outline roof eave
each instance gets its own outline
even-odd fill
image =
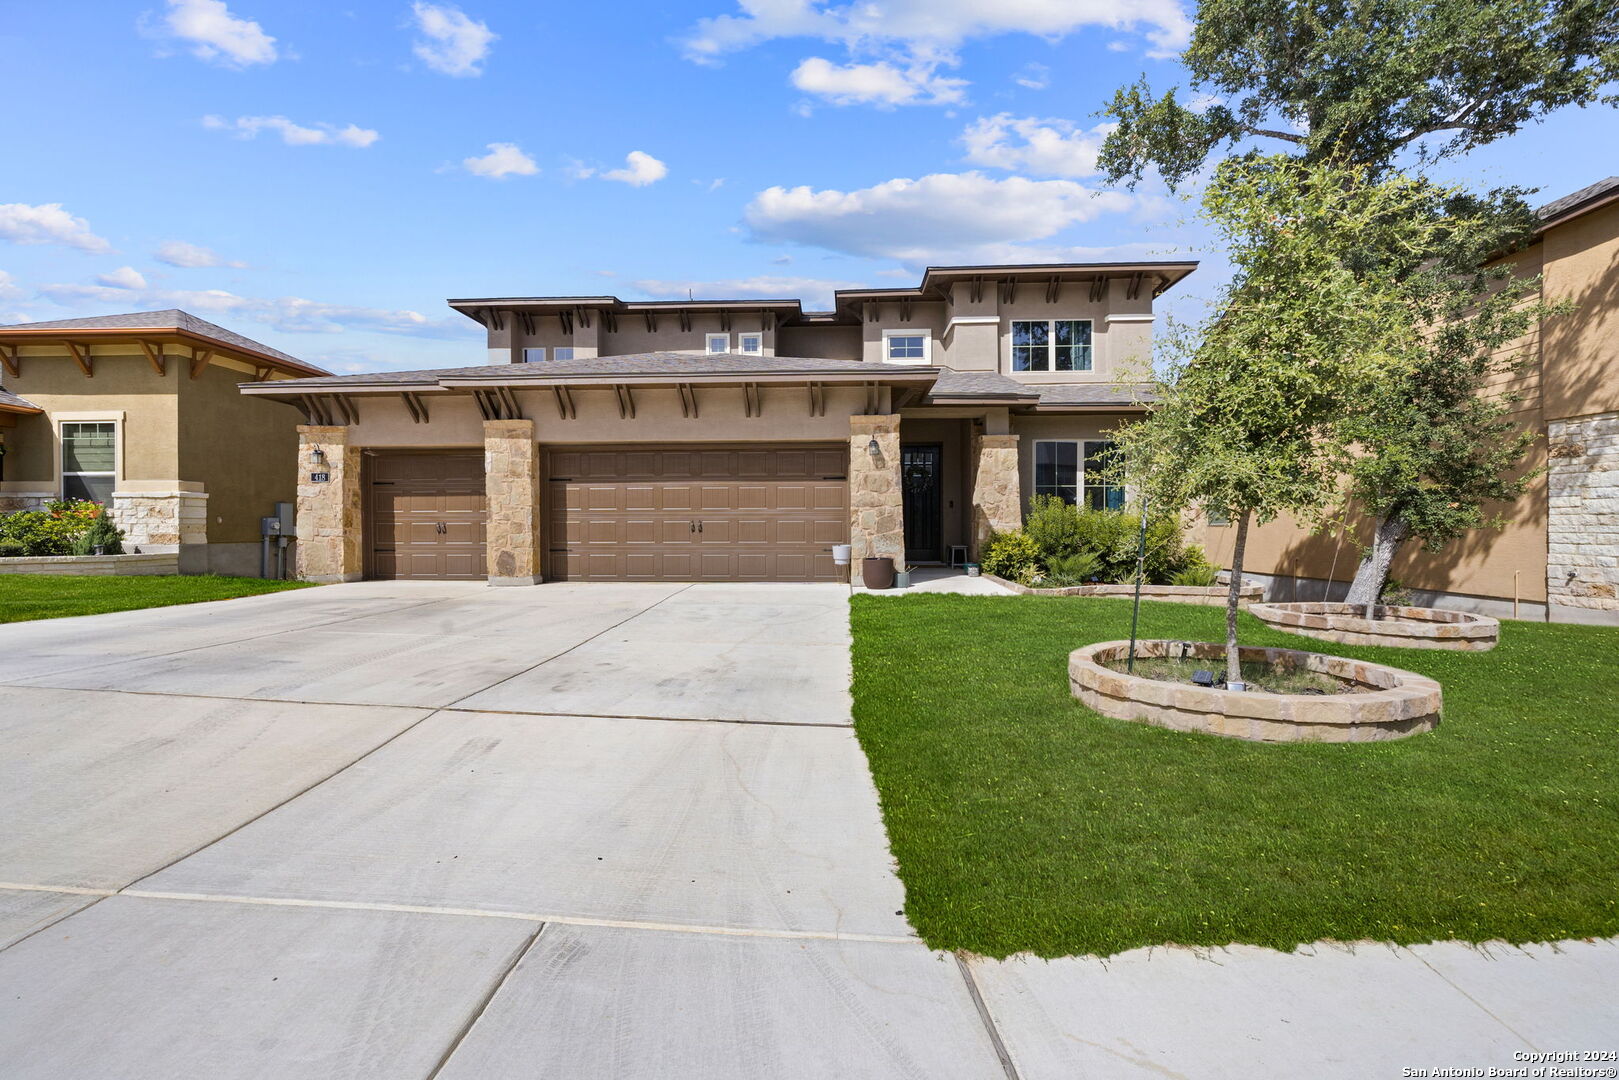
[[[173,338],[180,342],[202,344],[214,352],[247,360],[299,378],[330,376],[332,372],[314,366],[273,356],[178,327],[94,327],[90,328],[55,328],[0,330],[0,341],[16,344],[54,344],[63,340],[99,339],[102,343],[122,340],[134,342],[156,338]]]

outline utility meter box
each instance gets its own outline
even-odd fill
[[[261,517],[261,537],[271,538],[282,535],[282,523],[280,517]]]
[[[296,504],[292,502],[277,502],[275,505],[276,515],[280,525],[277,535],[296,537]]]

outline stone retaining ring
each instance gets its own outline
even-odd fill
[[[1129,675],[1104,665],[1126,659],[1129,642],[1111,641],[1079,648],[1069,655],[1071,693],[1093,711],[1115,718],[1143,722],[1176,730],[1269,742],[1363,742],[1396,739],[1435,729],[1440,721],[1442,698],[1440,683],[1415,673],[1373,663],[1303,651],[1260,647],[1240,647],[1242,661],[1288,664],[1357,684],[1365,690],[1335,695],[1285,694],[1229,691]],[[1225,645],[1218,643],[1151,640],[1137,642],[1137,658],[1207,658],[1213,668],[1223,664]]]
[[[1499,620],[1467,612],[1431,608],[1377,606],[1378,619],[1366,619],[1364,606],[1325,602],[1250,604],[1248,611],[1269,626],[1302,635],[1343,644],[1481,651],[1496,647],[1499,635]]]

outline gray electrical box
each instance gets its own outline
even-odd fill
[[[277,502],[275,505],[276,515],[280,523],[279,535],[290,537],[296,537],[296,504],[292,502]]]
[[[282,534],[282,523],[280,517],[263,517],[261,520],[261,536],[266,538],[278,536]]]

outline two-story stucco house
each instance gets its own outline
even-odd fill
[[[1027,497],[1042,492],[1101,505],[1122,501],[1090,468],[1119,418],[1141,411],[1137,385],[1147,374],[1154,300],[1196,268],[1189,262],[931,267],[916,287],[840,291],[830,311],[805,311],[797,300],[625,301],[609,296],[469,298],[449,304],[487,329],[488,365],[246,384],[243,393],[297,405],[305,414],[299,462],[300,575],[319,582],[379,577],[487,579],[500,585],[560,580],[839,580],[832,545],[852,543],[854,573],[868,554],[921,564],[972,559],[992,530],[1018,527]]]

